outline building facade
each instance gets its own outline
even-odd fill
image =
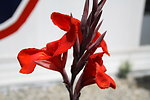
[[[106,5],[105,3],[102,19],[104,19],[102,26],[99,31],[103,32],[107,29],[107,34],[105,39],[108,43],[108,45],[111,56],[109,57],[106,56],[104,59],[104,64],[105,62],[109,74],[115,75],[118,71],[119,66],[125,61],[129,61],[131,63],[132,73],[135,75],[142,75],[150,73],[150,32],[150,8],[149,10],[150,5],[149,0],[111,0],[107,0]],[[52,23],[50,19],[50,14],[53,12],[58,12],[66,14],[72,13],[74,18],[75,17],[81,20],[81,16],[84,3],[84,0],[56,0],[52,2],[49,0],[39,0],[37,4],[29,17],[23,25],[18,31],[8,37],[4,38],[5,39],[0,40],[0,85],[6,85],[18,83],[25,83],[38,81],[57,80],[61,79],[61,76],[56,72],[50,71],[41,67],[37,66],[35,70],[32,74],[28,75],[23,75],[19,73],[20,66],[16,58],[19,51],[24,48],[40,48],[44,47],[46,43],[53,41],[60,38],[65,32],[61,30],[54,25]],[[9,20],[4,23],[0,24],[0,30],[4,29],[8,25],[12,23],[17,19],[24,7],[30,0],[22,0],[21,3],[13,16]],[[71,55],[69,60],[67,65],[71,64]]]

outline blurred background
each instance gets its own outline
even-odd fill
[[[9,36],[0,40],[0,100],[63,100],[69,99],[68,94],[62,83],[61,85],[62,80],[60,74],[57,72],[51,71],[38,66],[32,74],[28,75],[19,74],[20,66],[16,58],[19,51],[25,48],[41,48],[45,46],[49,42],[59,39],[65,32],[61,30],[51,22],[50,15],[53,12],[58,12],[68,14],[72,13],[74,18],[81,19],[84,4],[85,0],[19,0],[0,0],[0,37],[5,32],[11,32]],[[83,89],[81,97],[81,100],[93,99],[98,100],[98,99],[107,100],[149,100],[150,96],[150,30],[150,0],[107,0],[107,1],[103,9],[103,14],[101,20],[104,19],[102,26],[99,31],[99,32],[103,33],[107,29],[107,35],[105,36],[111,56],[109,57],[105,55],[104,62],[107,68],[107,73],[113,77],[117,85],[117,89],[115,90],[110,89],[106,90],[101,90],[95,85],[90,86]],[[69,54],[69,59],[67,63],[67,68],[68,70],[72,61],[72,57]],[[9,29],[9,27],[14,27],[17,29],[11,28]],[[92,0],[90,0],[91,6],[92,4]],[[21,21],[21,25],[19,22],[17,21]],[[24,21],[20,20],[25,19]],[[22,12],[27,11],[24,13]]]

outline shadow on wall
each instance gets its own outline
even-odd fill
[[[138,88],[139,87],[146,89],[150,91],[150,75],[148,76],[139,77],[135,78]]]

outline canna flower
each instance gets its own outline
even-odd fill
[[[63,37],[62,38],[58,40],[53,42],[47,43],[46,47],[42,48],[43,49],[38,49],[34,48],[24,49],[19,52],[18,57],[17,57],[22,68],[21,67],[20,73],[27,74],[32,73],[37,64],[48,69],[54,70],[56,71],[63,72],[63,70],[65,66],[65,62],[67,58],[66,57],[67,54],[66,53],[74,44],[76,40],[76,34],[80,33],[76,30],[79,30],[78,27],[77,28],[75,22],[70,16],[68,21],[69,25],[68,28],[69,26],[68,30],[67,27],[63,30],[67,30],[67,33],[63,35]],[[61,56],[62,54],[64,57],[64,58]]]
[[[110,76],[105,73],[106,71],[102,58],[104,54],[110,55],[108,51],[106,42],[103,39],[106,33],[105,31],[102,35],[98,32],[98,31],[102,23],[102,21],[99,23],[100,18],[102,14],[102,8],[107,0],[101,0],[98,4],[98,0],[93,0],[93,5],[92,10],[90,14],[88,14],[89,8],[89,0],[86,0],[82,17],[80,22],[78,19],[72,17],[72,15],[67,15],[56,12],[51,13],[51,19],[54,24],[55,25],[66,32],[59,40],[53,42],[47,43],[46,47],[45,47],[41,49],[32,48],[24,49],[19,52],[18,57],[17,57],[21,66],[21,68],[20,72],[24,74],[29,74],[33,72],[37,64],[45,68],[56,71],[60,72],[62,76],[67,89],[68,89],[70,97],[70,100],[79,100],[80,92],[83,87],[96,83],[97,84],[99,88],[104,89],[111,87],[111,88],[115,89],[116,85],[114,81]],[[67,54],[68,50],[72,47],[73,47],[73,61],[71,67],[71,78],[70,81],[67,74],[65,71],[65,67],[67,58]],[[83,71],[81,75],[76,84],[76,86],[74,82],[76,78],[80,71]],[[103,52],[93,54],[99,46],[101,48]],[[75,85],[75,88],[72,87]]]
[[[75,43],[77,36],[79,36],[79,39],[80,43],[81,43],[84,37],[83,36],[83,32],[82,34],[80,25],[81,23],[78,19],[72,18],[72,16],[67,15],[56,12],[55,12],[51,14],[51,18],[54,24],[60,28],[61,29],[68,32],[69,30],[70,32],[71,26],[70,24],[72,24],[72,27],[73,25],[75,29],[76,27],[76,31],[68,33],[69,34],[65,34],[65,35],[69,41],[70,38],[72,41],[73,42],[69,42],[70,44],[67,49],[72,46],[73,46],[74,42]],[[98,47],[102,47],[102,50],[108,55],[109,55],[106,42],[103,40],[102,41],[99,45]],[[94,38],[92,43],[91,44],[97,40],[101,35],[98,31]],[[68,44],[68,40],[66,43],[62,45],[62,47]],[[56,52],[55,55],[59,54],[59,52]],[[61,50],[61,46],[60,49],[57,51]],[[71,22],[73,23],[70,23]],[[62,40],[63,42],[63,39]]]
[[[79,21],[77,19],[70,17],[72,16],[65,15],[58,13],[55,12],[51,14],[51,18],[54,24],[56,25],[61,29],[68,32],[65,33],[67,34],[64,34],[62,38],[61,38],[59,43],[58,46],[57,50],[54,52],[54,56],[61,54],[65,52],[69,49],[75,44],[77,37],[77,35],[80,35],[81,38],[82,36],[80,32],[80,30],[78,26],[79,26]]]
[[[116,85],[112,78],[105,73],[106,71],[106,69],[104,65],[103,66],[103,62],[102,57],[104,53],[102,52],[103,53],[98,53],[94,54],[89,57],[87,65],[86,65],[84,70],[80,78],[80,89],[84,87],[85,86],[96,83],[101,89],[103,89],[111,87],[115,89],[116,87]]]
[[[56,56],[53,56],[55,52],[58,48],[58,44],[60,43],[60,40],[56,40],[58,41],[51,42],[46,45],[47,46],[41,49],[32,48],[24,49],[20,51],[17,57],[21,66],[21,68],[20,73],[27,74],[29,74],[33,72],[37,64],[45,68],[56,71],[63,72],[65,65],[67,57],[67,52],[60,54]]]

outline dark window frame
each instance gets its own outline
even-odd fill
[[[145,8],[144,15],[150,15],[150,0],[146,0]]]

